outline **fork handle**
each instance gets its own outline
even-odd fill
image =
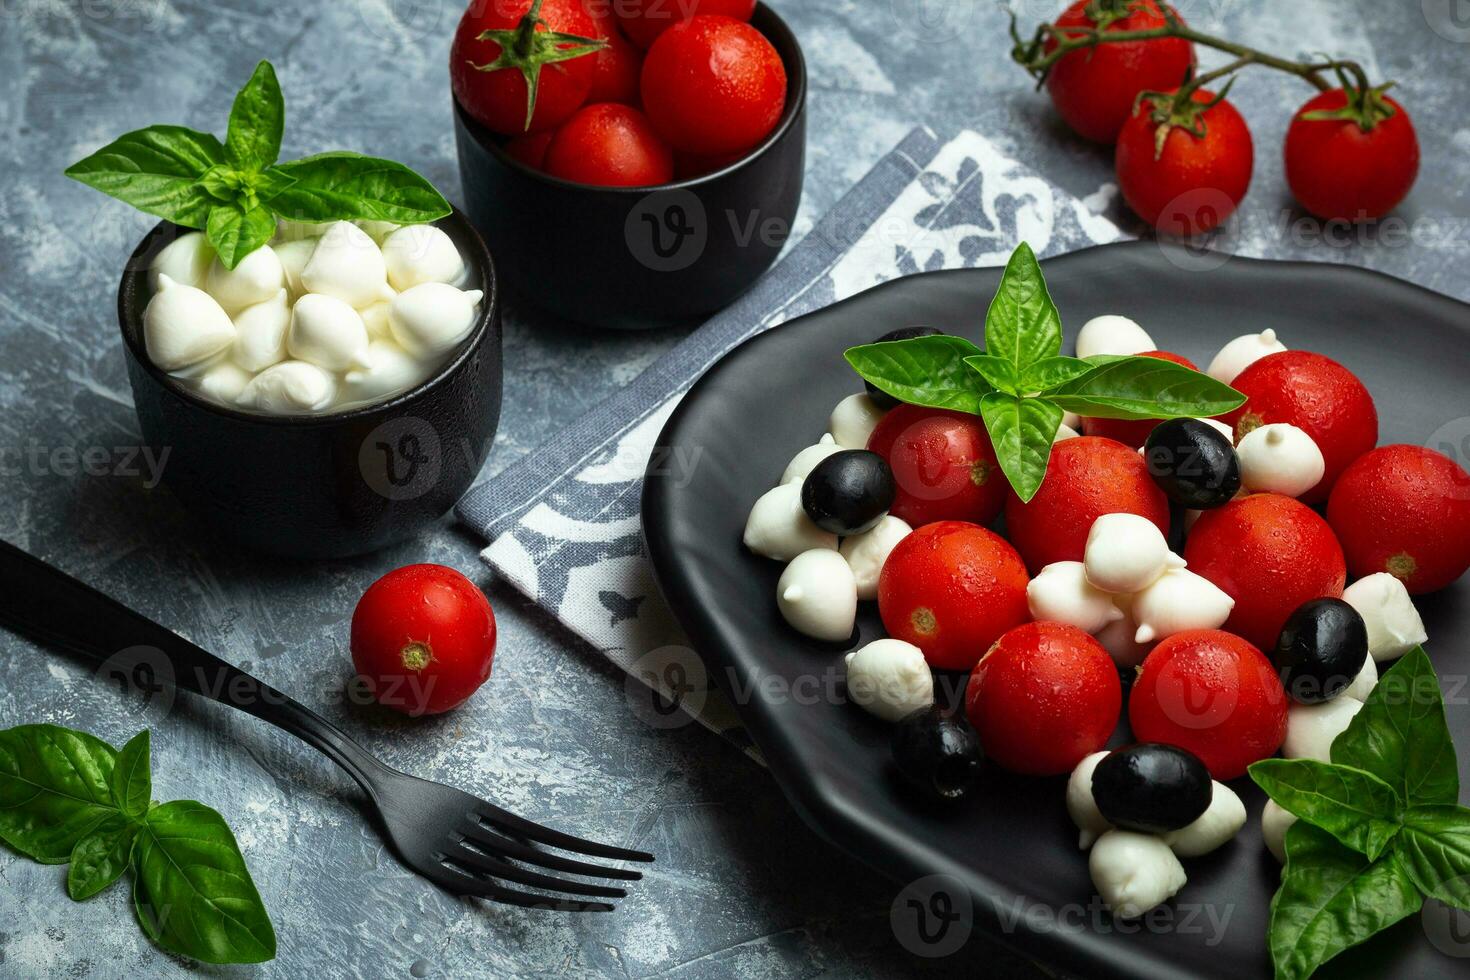
[[[6,542],[0,540],[0,623],[41,643],[57,646],[102,662],[109,675],[124,675],[129,683],[151,689],[161,685],[189,691],[249,713],[292,734],[321,751],[349,773],[371,795],[372,773],[387,769],[335,726],[288,696],[47,563]]]

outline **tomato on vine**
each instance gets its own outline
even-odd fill
[[[1418,174],[1420,154],[1415,128],[1403,106],[1383,93],[1386,86],[1366,89],[1346,86],[1319,93],[1297,111],[1288,129],[1284,149],[1286,178],[1295,198],[1308,211],[1320,218],[1358,221],[1379,218],[1397,206],[1409,192]]]

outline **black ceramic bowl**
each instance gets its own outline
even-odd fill
[[[455,130],[466,209],[499,260],[504,284],[512,293],[564,317],[593,325],[635,329],[662,326],[699,319],[731,303],[773,262],[788,237],[801,195],[805,148],[806,70],[801,50],[791,30],[769,6],[758,4],[750,23],[772,42],[784,62],[788,83],[785,110],[773,131],[744,158],[715,172],[657,187],[627,188],[596,187],[564,181],[528,167],[504,153],[503,138],[475,122],[454,102]]]
[[[144,346],[141,316],[150,296],[146,269],[157,252],[186,231],[165,222],[156,227],[132,254],[119,287],[118,310],[131,387],[144,441],[156,454],[166,452],[161,479],[189,510],[225,539],[248,549],[297,558],[332,558],[368,552],[411,536],[444,514],[469,486],[489,452],[498,423],[502,393],[500,301],[495,268],[483,241],[458,210],[437,224],[454,240],[471,271],[466,288],[483,289],[480,313],[471,334],[434,376],[410,391],[374,405],[329,415],[277,416],[234,409],[203,400],[151,363]]]

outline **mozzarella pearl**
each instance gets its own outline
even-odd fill
[[[1258,334],[1250,334],[1238,337],[1228,342],[1212,360],[1205,373],[1226,384],[1230,384],[1252,363],[1270,354],[1288,349],[1278,340],[1274,329],[1267,329]]]
[[[361,308],[392,297],[382,252],[370,236],[351,222],[339,221],[332,224],[320,240],[301,273],[301,284],[306,291],[335,297],[355,308]]]
[[[934,701],[933,676],[921,651],[912,644],[897,639],[880,639],[846,655],[846,684],[851,700],[884,721],[897,721],[918,710],[931,706]]]
[[[206,277],[205,288],[225,310],[233,313],[271,298],[285,285],[285,273],[281,262],[271,246],[265,245],[242,257],[233,270],[227,269],[217,256],[211,262]]]
[[[1353,698],[1338,697],[1329,701],[1316,704],[1302,704],[1293,702],[1288,709],[1287,733],[1281,750],[1284,757],[1289,759],[1304,758],[1330,763],[1330,745],[1348,726],[1364,703]]]
[[[866,449],[870,436],[886,412],[864,393],[849,396],[838,403],[831,414],[828,428],[839,447],[846,449]]]
[[[835,554],[838,545],[837,536],[819,528],[810,520],[801,504],[801,483],[786,483],[773,488],[756,501],[748,518],[743,537],[744,545],[755,554],[782,561],[789,561],[812,549],[831,549]]]
[[[233,348],[233,356],[236,363],[247,371],[257,372],[286,358],[286,335],[292,318],[287,290],[283,288],[272,299],[248,307],[236,315],[233,322],[237,332]]]
[[[1123,619],[1125,614],[1114,603],[1111,596],[1088,583],[1083,562],[1063,561],[1045,566],[1027,586],[1028,607],[1034,620],[1053,621],[1072,625],[1094,635],[1110,623]]]
[[[1135,638],[1139,626],[1124,610],[1124,617],[1108,624],[1094,636],[1107,651],[1117,666],[1124,669],[1136,667],[1141,664],[1151,650],[1152,645],[1140,643]]]
[[[1162,835],[1165,843],[1180,857],[1197,857],[1215,850],[1233,838],[1245,824],[1247,816],[1244,804],[1233,790],[1218,781],[1212,781],[1212,798],[1209,806],[1201,816],[1186,826]]]
[[[804,481],[815,466],[830,455],[843,451],[843,447],[837,444],[833,436],[829,433],[823,435],[817,444],[804,448],[794,456],[784,471],[779,483]]]
[[[1085,546],[1084,559],[1086,578],[1095,588],[1111,593],[1134,593],[1148,587],[1169,569],[1183,567],[1183,559],[1171,553],[1162,532],[1152,521],[1134,514],[1116,513],[1101,516],[1093,523]]]
[[[195,388],[204,396],[225,405],[234,405],[252,378],[252,374],[226,359],[209,367],[194,380]]]
[[[358,311],[371,338],[391,340],[392,336],[389,320],[389,313],[392,304],[388,301],[380,301]]]
[[[410,389],[428,377],[436,367],[434,363],[421,361],[409,354],[393,341],[376,339],[370,342],[365,354],[365,366],[349,370],[345,373],[340,395],[344,404],[354,404],[378,400]]]
[[[1093,846],[1089,859],[1089,868],[1094,886],[1112,913],[1122,919],[1137,918],[1174,896],[1186,883],[1187,877],[1175,853],[1158,836],[1114,829],[1102,834]]]
[[[1068,411],[1064,412],[1061,424],[1074,431],[1080,433],[1082,426],[1082,421],[1081,416],[1077,413]]]
[[[852,569],[857,586],[859,599],[865,601],[877,599],[879,580],[883,566],[892,550],[913,530],[905,521],[891,515],[885,515],[874,527],[863,533],[844,539],[840,546],[840,552]]]
[[[1376,661],[1371,655],[1365,659],[1364,666],[1347,687],[1341,692],[1341,696],[1353,698],[1364,702],[1380,680]]]
[[[1080,433],[1074,428],[1064,423],[1059,426],[1053,441],[1055,443],[1068,439],[1080,437]]]
[[[409,352],[422,357],[448,352],[467,337],[475,326],[477,305],[483,294],[480,290],[463,291],[445,283],[423,283],[392,297],[389,310],[389,328],[394,339]]]
[[[359,314],[345,302],[328,295],[309,293],[297,301],[293,310],[287,343],[288,352],[293,357],[332,371],[368,367],[367,352],[369,341],[365,326]]]
[[[401,291],[426,282],[456,283],[463,277],[465,268],[461,255],[449,235],[436,226],[424,224],[401,227],[387,235],[382,246],[389,284],[395,289]]]
[[[284,220],[278,222],[276,241],[290,241],[308,238],[319,238],[325,234],[335,222],[303,222]]]
[[[1279,862],[1285,863],[1286,858],[1284,838],[1287,831],[1298,819],[1295,815],[1286,810],[1273,800],[1268,799],[1262,811],[1261,824],[1263,841],[1270,852]]]
[[[365,219],[358,219],[353,222],[378,244],[382,244],[388,236],[404,227],[394,222]]]
[[[856,585],[851,569],[838,552],[820,547],[796,556],[782,573],[777,586],[777,601],[779,610],[788,623],[799,632],[820,640],[835,642],[851,638],[855,621],[857,601]]]
[[[1228,425],[1214,418],[1198,418],[1198,420],[1213,428],[1224,436],[1229,443],[1233,445],[1235,441],[1234,430]]]
[[[1318,484],[1326,470],[1322,452],[1313,439],[1301,429],[1289,423],[1274,423],[1257,427],[1242,438],[1236,448],[1240,464],[1243,487],[1253,492],[1272,492],[1296,498]]]
[[[1085,851],[1104,833],[1114,828],[1102,815],[1095,803],[1091,787],[1093,773],[1098,763],[1110,754],[1106,749],[1085,756],[1076,766],[1069,777],[1066,789],[1066,806],[1069,815],[1079,831],[1078,848]]]
[[[1134,596],[1130,614],[1138,624],[1134,639],[1141,644],[1151,644],[1185,630],[1202,629],[1219,629],[1229,617],[1235,603],[1231,597],[1212,582],[1184,568],[1173,568],[1151,585]]]
[[[166,275],[159,275],[159,291],[153,295],[144,311],[143,322],[145,347],[151,361],[162,370],[173,371],[201,362],[227,348],[235,341],[236,330],[227,313],[213,297],[199,288],[178,283]]]
[[[1364,577],[1346,588],[1343,597],[1363,618],[1367,627],[1370,653],[1374,661],[1381,662],[1396,659],[1427,640],[1427,633],[1422,620],[1403,582],[1388,572],[1380,572]]]
[[[1083,358],[1098,355],[1133,355],[1157,349],[1157,345],[1145,330],[1130,318],[1112,314],[1095,317],[1085,323],[1079,332],[1076,345],[1077,356]]]
[[[155,292],[159,289],[159,277],[166,275],[176,282],[185,285],[199,287],[205,282],[211,262],[215,257],[215,252],[202,232],[195,231],[182,235],[161,250],[150,263],[148,278],[150,289]]]
[[[336,382],[332,375],[315,365],[301,361],[285,361],[268,368],[252,379],[239,396],[238,405],[276,414],[297,414],[323,410],[331,405],[336,392]]]
[[[286,286],[292,296],[297,298],[306,291],[301,280],[301,274],[314,252],[319,241],[319,238],[300,238],[278,244],[274,248],[281,262],[286,280]]]

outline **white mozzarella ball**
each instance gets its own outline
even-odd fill
[[[426,379],[437,365],[415,358],[390,339],[373,339],[366,350],[365,365],[345,372],[340,398],[345,405],[373,401],[408,390]]]
[[[1078,848],[1085,851],[1104,833],[1114,828],[1102,815],[1097,807],[1092,791],[1092,779],[1094,771],[1099,762],[1110,754],[1107,749],[1086,755],[1076,766],[1069,777],[1066,789],[1066,806],[1069,815],[1079,831]]]
[[[1162,834],[1165,843],[1180,857],[1196,857],[1212,852],[1232,839],[1245,824],[1247,816],[1244,804],[1232,789],[1218,781],[1212,781],[1212,796],[1210,805],[1202,815],[1187,826]]]
[[[1366,576],[1347,587],[1342,596],[1363,618],[1367,627],[1371,657],[1378,662],[1394,660],[1428,639],[1422,620],[1404,583],[1390,573],[1380,572]]]
[[[285,274],[281,261],[271,246],[263,245],[240,259],[233,270],[227,269],[217,256],[211,262],[206,277],[205,288],[226,311],[233,313],[273,297],[285,284]]]
[[[277,244],[274,248],[281,262],[286,281],[286,287],[294,298],[306,292],[301,280],[301,274],[314,252],[320,239],[314,238],[299,238]]]
[[[1093,586],[1087,579],[1083,562],[1063,561],[1045,566],[1027,586],[1028,605],[1033,619],[1040,621],[1053,621],[1075,626],[1090,634],[1095,634],[1111,623],[1124,618],[1124,613],[1113,601],[1111,596]]]
[[[391,305],[390,301],[380,301],[358,311],[371,338],[391,340],[392,336],[389,320]]]
[[[1158,349],[1154,341],[1144,329],[1131,319],[1120,315],[1109,314],[1095,317],[1086,322],[1079,332],[1076,345],[1077,356],[1083,358],[1099,355],[1134,355]]]
[[[848,396],[838,403],[831,414],[828,427],[839,447],[846,449],[866,449],[871,434],[886,413],[865,393]]]
[[[877,599],[878,584],[883,566],[892,550],[913,530],[905,521],[891,515],[885,515],[874,527],[865,532],[844,539],[840,546],[840,552],[852,568],[858,590],[858,598],[865,601]]]
[[[199,287],[204,284],[210,265],[215,257],[215,252],[202,232],[194,231],[181,236],[162,249],[150,263],[148,278],[150,289],[156,292],[159,288],[159,277],[166,275],[178,284]]]
[[[895,722],[918,710],[934,704],[933,676],[921,650],[912,644],[896,639],[880,639],[845,655],[847,689],[852,701],[883,720]]]
[[[1094,886],[1113,915],[1123,919],[1138,918],[1175,895],[1186,883],[1187,877],[1175,853],[1158,836],[1114,829],[1102,834],[1093,846],[1089,859],[1089,868]]]
[[[1185,561],[1172,553],[1163,534],[1153,522],[1141,516],[1127,513],[1115,513],[1099,516],[1090,529],[1084,552],[1084,563],[1087,580],[1096,588],[1109,593],[1134,593],[1148,587],[1169,569],[1182,567]]]
[[[835,642],[850,639],[854,628],[857,603],[856,584],[850,567],[838,552],[823,547],[799,554],[789,563],[778,581],[777,592],[778,609],[791,626],[802,633],[820,640]]]
[[[1095,638],[1106,649],[1116,665],[1124,669],[1136,667],[1142,663],[1152,648],[1151,644],[1139,643],[1136,639],[1138,625],[1124,609],[1124,616],[1106,626],[1096,634]]]
[[[401,291],[426,282],[458,283],[466,270],[462,258],[451,237],[441,229],[430,224],[400,227],[385,237],[382,247],[389,283],[394,289]]]
[[[1279,862],[1285,863],[1286,858],[1284,838],[1287,831],[1299,818],[1282,807],[1273,800],[1268,799],[1263,809],[1261,820],[1263,841],[1270,852]]]
[[[818,463],[835,453],[843,451],[843,447],[837,444],[833,436],[828,433],[823,435],[817,444],[804,448],[793,457],[781,476],[779,483],[802,482]]]
[[[1134,639],[1141,644],[1151,644],[1185,630],[1220,628],[1229,617],[1235,603],[1231,597],[1212,582],[1184,568],[1173,568],[1151,585],[1134,596],[1130,614],[1138,626]]]
[[[790,561],[802,553],[815,549],[829,549],[835,552],[838,546],[837,536],[818,527],[809,518],[801,504],[801,483],[788,483],[777,486],[760,497],[753,506],[744,530],[743,539],[745,546],[755,554],[781,561]]]
[[[1054,438],[1054,444],[1058,442],[1073,438],[1078,438],[1081,434],[1074,428],[1064,423],[1059,426]]]
[[[334,377],[316,365],[301,361],[285,361],[268,368],[249,382],[239,396],[238,405],[276,414],[296,414],[319,411],[330,407],[335,397],[337,384]]]
[[[287,290],[283,288],[273,298],[246,308],[235,316],[233,320],[237,333],[233,348],[234,361],[247,371],[257,372],[286,358],[286,336],[292,318]]]
[[[1064,412],[1061,424],[1074,431],[1080,432],[1082,425],[1082,417],[1077,413],[1068,411]]]
[[[368,219],[357,219],[353,223],[365,232],[377,243],[382,244],[388,236],[404,227],[394,222]]]
[[[335,222],[303,222],[286,220],[282,219],[278,221],[277,231],[275,240],[284,242],[310,238],[319,238],[329,230]]]
[[[382,252],[370,236],[351,222],[341,221],[334,223],[321,238],[301,273],[301,285],[308,292],[332,296],[355,308],[361,308],[392,297]]]
[[[216,300],[203,290],[176,282],[166,275],[160,275],[159,289],[149,301],[143,316],[144,340],[148,356],[156,366],[165,371],[173,371],[199,363],[229,347],[235,340],[236,330],[228,315]]]
[[[1268,329],[1256,334],[1249,334],[1235,338],[1227,343],[1212,360],[1205,373],[1226,384],[1231,384],[1245,368],[1267,355],[1283,351],[1287,349],[1278,339],[1274,329]]]
[[[212,365],[196,377],[193,383],[196,389],[204,396],[225,405],[235,405],[239,397],[254,375],[229,360],[223,360]]]
[[[1364,666],[1347,687],[1341,692],[1341,696],[1353,698],[1360,701],[1365,701],[1377,684],[1379,679],[1376,660],[1370,654],[1365,660]]]
[[[1197,418],[1197,420],[1202,422],[1211,427],[1221,434],[1229,443],[1233,445],[1235,441],[1234,434],[1234,430],[1228,425],[1215,418]]]
[[[463,291],[445,283],[423,283],[392,297],[389,310],[389,325],[392,336],[407,350],[419,356],[429,356],[446,353],[466,338],[475,326],[477,306],[483,294],[480,290]]]
[[[368,367],[367,354],[369,340],[365,326],[359,314],[346,302],[328,295],[309,293],[298,300],[293,309],[286,347],[292,357],[334,371]]]
[[[1288,710],[1287,733],[1281,749],[1282,755],[1289,759],[1305,758],[1329,763],[1331,743],[1348,727],[1354,716],[1363,708],[1363,703],[1354,698],[1339,696],[1327,702],[1316,704],[1290,703]]]
[[[1325,473],[1325,462],[1321,450],[1310,436],[1298,427],[1288,423],[1274,423],[1261,426],[1246,434],[1236,447],[1243,487],[1252,492],[1272,492],[1296,498],[1316,485]]]

